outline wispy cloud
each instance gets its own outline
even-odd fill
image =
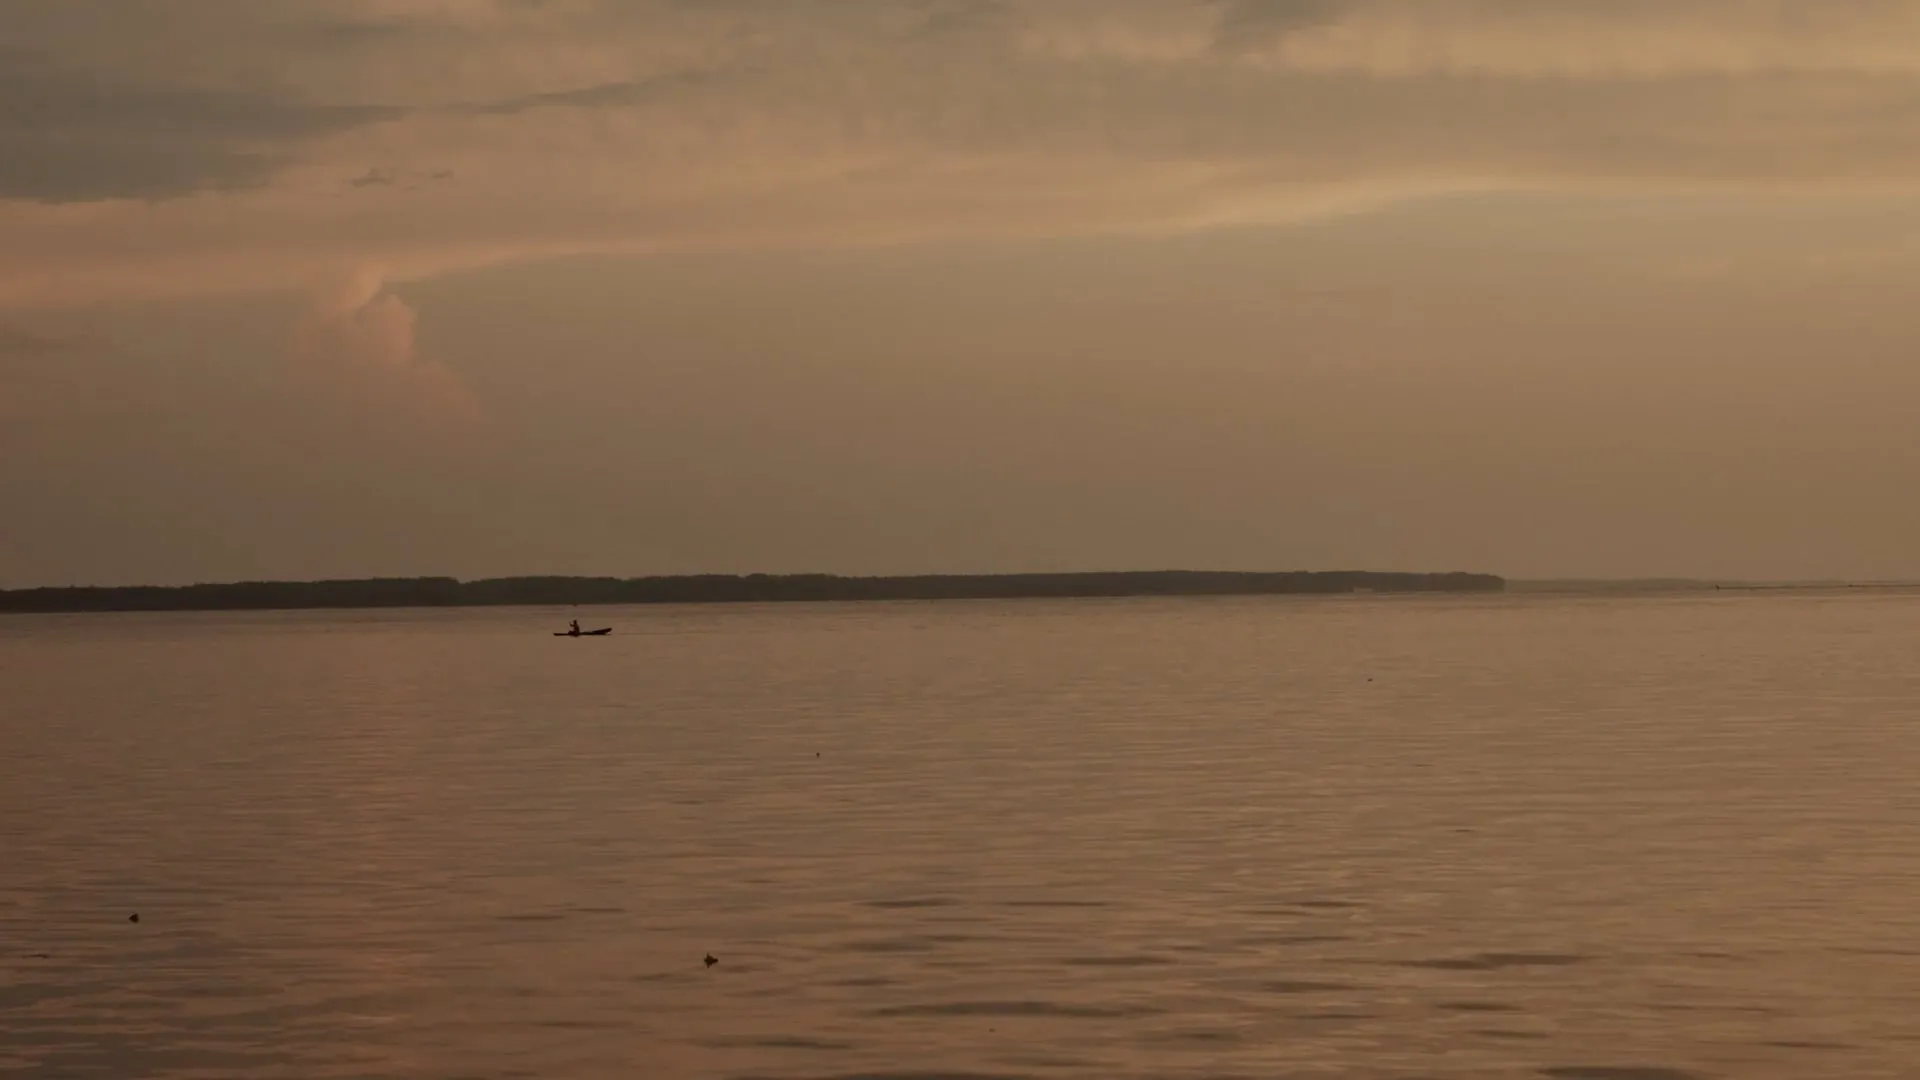
[[[671,73],[647,79],[608,82],[573,89],[529,94],[499,100],[456,107],[450,111],[475,115],[512,115],[539,109],[560,108],[596,109],[617,109],[657,104],[682,89],[692,89],[715,82],[720,73],[691,71]]]
[[[1001,4],[898,0],[797,4],[764,0],[364,0],[271,4],[186,0],[158,9],[86,0],[53,5],[0,0],[11,63],[0,64],[0,304],[64,303],[114,295],[291,285],[375,261],[403,277],[453,266],[575,252],[862,243],[992,232],[1062,234],[1271,220],[1461,189],[1905,191],[1920,178],[1920,5],[1894,0],[1615,0],[1039,0]],[[458,172],[406,200],[377,197],[407,178]]]
[[[54,202],[173,198],[206,191],[236,190],[264,185],[309,141],[395,116],[398,110],[369,106],[309,104],[272,91],[196,87],[78,71],[31,55],[0,56],[0,198]]]
[[[1328,23],[1348,12],[1351,6],[1343,0],[1220,0],[1222,9],[1213,38],[1214,45],[1222,51],[1235,52],[1272,46],[1294,32]]]

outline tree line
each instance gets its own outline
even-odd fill
[[[632,578],[520,577],[463,581],[445,577],[146,586],[64,587],[0,590],[0,612],[64,612],[238,610],[544,605],[796,602],[965,599],[1082,598],[1379,593],[1503,592],[1506,581],[1494,575],[1461,573],[1428,574],[1349,571],[1254,573],[1190,571],[1112,572],[851,577],[822,574],[689,575]]]

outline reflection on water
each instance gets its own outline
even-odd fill
[[[0,618],[0,1075],[31,1077],[614,1077],[719,1078],[1394,1077],[1607,1080],[1914,1076],[1920,1067],[1919,665],[1920,605],[1902,596],[1860,593],[1686,598],[1349,598],[613,610],[611,639],[553,640],[551,611]]]

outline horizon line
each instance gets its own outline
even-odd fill
[[[1055,599],[1298,594],[1504,592],[1507,580],[1496,575],[1469,572],[1321,571],[1192,571],[1164,570],[994,574],[932,574],[855,577],[829,574],[727,574],[667,575],[637,578],[538,576],[462,580],[444,576],[210,583],[176,586],[47,586],[0,591],[0,611],[23,613],[118,611],[578,605],[972,599]]]

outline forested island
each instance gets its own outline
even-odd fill
[[[1152,571],[873,577],[844,577],[824,574],[663,576],[626,579],[582,577],[525,577],[462,581],[451,578],[421,578],[203,584],[187,586],[61,587],[0,590],[0,612],[24,613],[429,607],[806,602],[843,601],[1269,595],[1309,594],[1501,592],[1507,585],[1499,576],[1462,573],[1427,574],[1347,571],[1260,573],[1185,571]]]

